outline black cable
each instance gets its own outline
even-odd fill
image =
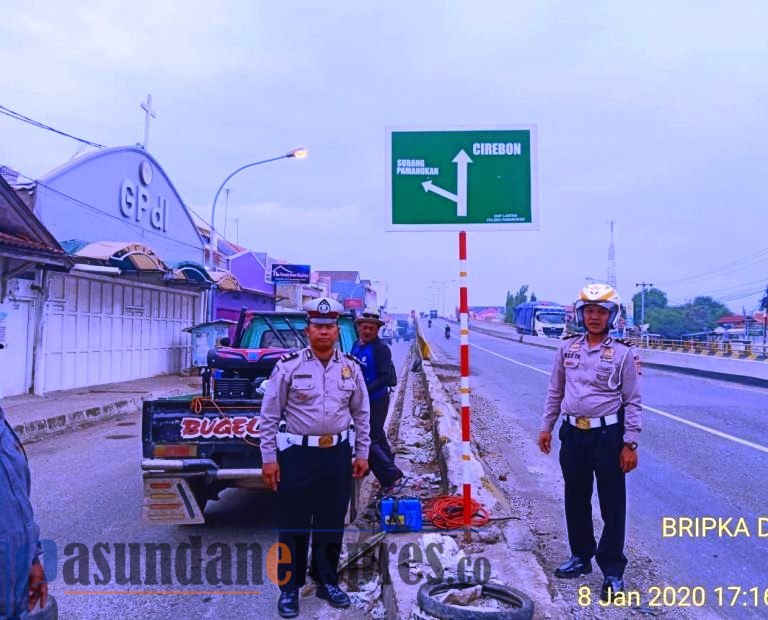
[[[78,142],[92,146],[96,148],[106,148],[106,146],[104,145],[80,138],[68,133],[56,129],[52,127],[23,115],[0,105],[0,114],[2,114],[29,124],[34,126],[72,139]]]
[[[708,279],[728,274],[755,266],[762,262],[765,258],[757,258],[768,252],[768,248],[764,248],[754,253],[713,269],[695,275],[667,281],[658,282],[659,286],[689,282]],[[745,261],[749,263],[744,265]]]
[[[176,239],[167,238],[155,231],[152,231],[133,222],[126,222],[125,218],[106,212],[90,204],[57,189],[19,173],[19,177],[26,179],[35,184],[79,206],[92,212],[98,216],[122,222],[142,233],[152,235],[154,245],[153,249],[157,249],[162,248],[167,250],[171,248],[180,246],[190,248],[196,250],[200,250],[201,248],[192,244]],[[193,219],[193,226],[197,226]]]

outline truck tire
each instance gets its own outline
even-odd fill
[[[200,511],[204,514],[208,502],[218,499],[218,491],[214,486],[209,484],[207,486],[203,481],[195,480],[189,483],[191,489],[195,500],[200,508]]]
[[[418,605],[425,612],[441,620],[529,620],[533,615],[534,608],[533,601],[524,593],[503,584],[490,582],[482,585],[483,597],[494,598],[513,607],[513,609],[479,611],[475,609],[465,609],[460,606],[440,602],[434,596],[452,589],[461,589],[473,587],[477,584],[471,581],[463,583],[448,583],[444,581],[429,581],[420,587],[417,596]]]

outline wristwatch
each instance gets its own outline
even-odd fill
[[[624,445],[626,447],[633,451],[635,451],[636,450],[638,446],[637,442],[631,441],[633,442],[625,442]]]

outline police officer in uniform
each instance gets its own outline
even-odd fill
[[[390,348],[378,337],[378,330],[384,325],[375,309],[366,309],[356,320],[359,337],[351,352],[361,363],[370,402],[370,435],[371,443],[369,455],[370,469],[378,481],[384,493],[395,493],[405,482],[404,474],[396,465],[385,433],[384,426],[390,404],[389,391],[390,371],[392,360]]]
[[[299,589],[305,582],[310,536],[312,540],[311,576],[318,583],[317,596],[338,608],[348,607],[351,599],[338,586],[338,563],[343,535],[344,517],[350,498],[352,477],[362,477],[368,470],[369,430],[369,402],[362,370],[355,358],[339,351],[335,346],[339,336],[337,318],[344,308],[333,299],[323,298],[306,303],[308,347],[283,357],[277,364],[270,377],[262,405],[260,423],[262,470],[266,484],[278,493],[281,531],[278,539],[288,550],[290,562],[278,564],[277,576],[281,591],[277,612],[283,617],[296,617],[299,612]],[[354,462],[350,438],[350,425],[353,421],[356,430]]]
[[[604,576],[600,599],[609,600],[610,594],[624,589],[623,575],[627,560],[624,554],[626,503],[625,475],[637,467],[638,440],[641,429],[641,403],[638,380],[640,370],[638,354],[630,342],[609,337],[609,330],[617,325],[620,312],[620,296],[610,285],[597,283],[584,286],[575,305],[577,324],[587,330],[585,334],[566,338],[557,352],[546,398],[544,415],[538,442],[541,452],[548,454],[551,449],[551,433],[559,416],[565,416],[559,431],[561,443],[559,459],[564,478],[566,519],[571,558],[556,569],[555,576],[562,578],[574,578],[591,572],[593,555]],[[593,479],[597,480],[597,491],[604,529],[597,545],[594,536],[591,503]]]

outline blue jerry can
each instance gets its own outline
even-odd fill
[[[386,532],[414,532],[422,530],[422,508],[420,500],[415,497],[402,497],[386,496],[379,501],[379,508],[382,530]]]

